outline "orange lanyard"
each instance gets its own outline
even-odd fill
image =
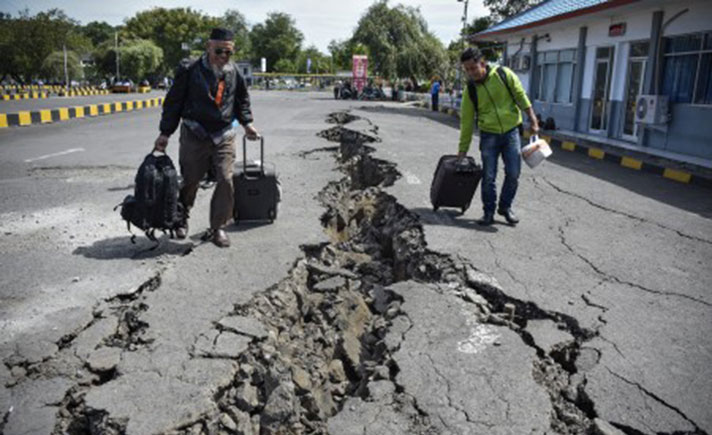
[[[216,106],[219,108],[220,107],[222,102],[225,84],[225,80],[223,79],[222,78],[219,82],[215,99]]]

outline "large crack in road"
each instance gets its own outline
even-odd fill
[[[196,434],[229,433],[241,434],[330,433],[329,420],[341,412],[350,397],[373,401],[386,396],[392,397],[373,419],[388,411],[402,417],[404,434],[458,433],[440,414],[435,420],[398,377],[401,368],[394,357],[414,326],[401,295],[390,286],[408,281],[433,285],[466,304],[474,324],[503,326],[514,332],[536,354],[530,374],[550,398],[550,430],[562,434],[602,433],[608,423],[598,420],[595,405],[586,394],[586,376],[577,370],[577,359],[596,365],[601,355],[584,345],[599,333],[582,327],[576,318],[507,295],[498,282],[461,258],[429,250],[419,218],[383,190],[401,177],[396,164],[373,157],[375,149],[365,144],[380,142],[377,125],[344,111],[330,114],[327,121],[337,125],[318,134],[337,145],[300,154],[304,159],[317,152],[332,153],[345,177],[324,187],[317,197],[325,210],[320,220],[330,241],[317,245],[305,245],[284,280],[254,296],[248,303],[236,305],[229,315],[216,321],[214,330],[199,337],[190,353],[192,358],[213,358],[237,361],[236,375],[214,394],[215,409],[175,428],[175,433]],[[143,335],[150,326],[140,318],[146,307],[144,293],[158,290],[161,284],[160,271],[132,294],[114,298],[102,309],[97,309],[86,329],[97,329],[92,343],[76,343],[77,333],[60,340],[56,357],[32,364],[20,360],[6,367],[39,378],[60,374],[74,383],[54,405],[58,410],[54,433],[87,434],[126,434],[127,421],[87,407],[83,400],[86,392],[119,376],[115,368],[121,353],[152,345]],[[550,321],[572,338],[548,348],[539,343],[528,326],[542,320]],[[478,423],[478,416],[450,400],[451,383],[431,359],[433,368],[447,385],[447,405],[466,417],[467,423]],[[627,434],[639,433],[636,429],[617,425]],[[8,420],[7,413],[0,423],[0,433]],[[393,342],[391,335],[396,332],[400,339]]]

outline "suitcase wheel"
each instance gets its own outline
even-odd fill
[[[433,207],[433,211],[436,212],[439,210],[439,206],[434,205]]]
[[[270,221],[270,223],[273,223],[275,219],[275,211],[273,208],[268,211],[268,217]]]

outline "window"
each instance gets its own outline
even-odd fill
[[[673,103],[690,103],[712,105],[712,32],[701,34],[691,34],[665,38],[663,46],[664,54],[663,93],[668,96]]]
[[[536,93],[536,99],[540,101],[563,103],[570,103],[572,100],[572,93],[573,79],[576,68],[575,58],[576,52],[575,48],[568,50],[544,52],[540,54],[541,63],[538,67],[539,77],[539,86]]]

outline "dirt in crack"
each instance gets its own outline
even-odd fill
[[[508,326],[519,333],[524,341],[535,347],[524,328],[528,320],[543,318],[558,322],[576,337],[577,343],[590,337],[590,332],[581,329],[575,319],[541,309],[534,304],[510,298],[487,277],[462,261],[427,249],[423,229],[417,217],[380,188],[395,182],[399,175],[394,164],[373,159],[370,155],[374,150],[364,144],[379,142],[378,137],[338,126],[320,133],[322,137],[339,142],[338,162],[346,177],[325,187],[317,196],[326,210],[320,219],[330,240],[323,245],[302,247],[304,256],[297,260],[285,279],[271,288],[256,295],[249,303],[236,307],[232,315],[258,319],[269,330],[264,338],[254,340],[239,358],[239,372],[230,384],[214,395],[220,412],[202,418],[181,428],[184,433],[213,433],[223,430],[245,433],[275,434],[280,433],[327,433],[327,420],[340,410],[348,397],[368,398],[370,381],[389,380],[395,387],[393,407],[410,416],[408,433],[421,434],[439,433],[438,427],[395,379],[399,370],[384,341],[392,320],[400,315],[401,299],[385,288],[395,282],[412,279],[428,283],[455,283],[463,291],[454,293],[471,302],[473,291],[483,304],[481,321]],[[560,433],[584,433],[591,428],[591,415],[584,405],[586,399],[566,400],[563,391],[570,386],[570,374],[554,358],[537,349],[540,357],[533,369],[544,374],[535,378],[550,391],[553,409],[552,428]],[[508,310],[511,305],[518,314],[514,315]],[[575,355],[576,345],[572,345],[571,355]]]

